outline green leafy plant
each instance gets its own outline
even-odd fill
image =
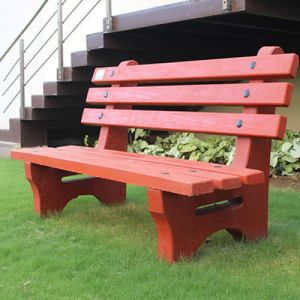
[[[141,129],[129,129],[129,142],[128,151],[138,153],[157,156],[170,157],[199,161],[217,163],[231,165],[234,156],[235,146],[235,138],[231,137],[205,136],[200,138],[193,133],[173,133],[166,136],[154,135],[152,131]],[[274,140],[272,144],[272,150],[270,160],[270,175],[292,175],[296,172],[300,172],[300,132],[287,130],[284,139],[281,141]],[[84,142],[86,146],[95,146],[96,142],[91,140],[86,136]]]
[[[230,164],[233,159],[235,139],[230,137],[209,137],[204,140],[198,138],[192,133],[173,133],[164,138],[157,135],[155,142],[151,144],[143,138],[143,134],[139,134],[137,139],[134,140],[130,146],[129,150],[133,152],[146,154],[160,156],[173,157],[181,159],[186,159],[198,161],[211,162],[225,164]],[[149,137],[149,131],[145,134]]]
[[[87,147],[96,147],[96,146],[98,142],[95,138],[91,138],[87,135],[85,135],[84,140],[84,145]]]
[[[272,148],[270,163],[270,175],[293,175],[295,172],[300,171],[300,132],[296,132],[291,130],[287,130],[284,139],[281,141],[273,141]]]

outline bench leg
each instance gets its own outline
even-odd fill
[[[189,201],[188,197],[163,192],[149,189],[148,192],[148,200],[149,210],[155,223],[158,237],[158,258],[163,258],[172,263],[183,257],[190,257],[196,252],[200,244],[205,241],[209,233],[205,232],[205,228],[200,232],[195,233],[195,227],[197,222],[195,212],[197,205],[194,201]]]
[[[93,195],[102,202],[106,204],[110,204],[123,203],[126,199],[126,186],[125,184],[99,178],[76,179],[66,182],[62,182],[62,178],[68,176],[72,175],[72,173],[65,171],[30,163],[25,163],[25,171],[27,179],[32,187],[34,199],[34,209],[38,215],[46,216],[50,213],[62,211],[69,201],[81,195]]]
[[[246,186],[237,192],[217,192],[213,194],[195,197],[189,197],[148,189],[148,198],[149,210],[154,220],[156,227],[158,239],[158,257],[166,259],[169,262],[174,262],[183,257],[191,257],[197,250],[202,243],[212,234],[220,230],[227,230],[232,235],[234,239],[239,241],[243,240],[250,241],[256,240],[267,236],[267,209],[268,195],[266,186],[261,185],[257,186]],[[198,209],[204,205],[224,200],[231,199],[228,203],[218,206],[214,206]]]
[[[243,188],[243,205],[239,214],[237,222],[239,225],[240,230],[243,234],[243,240],[248,241],[255,241],[261,239],[266,238],[268,234],[268,185],[261,184],[256,186],[247,186]]]

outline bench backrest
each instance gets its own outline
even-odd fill
[[[138,65],[135,61],[123,62],[118,67],[96,68],[92,81],[98,85],[113,85],[109,87],[90,88],[87,98],[87,104],[105,104],[107,109],[99,109],[89,108],[85,109],[82,118],[83,124],[98,125],[102,127],[98,145],[99,149],[127,150],[127,136],[128,128],[143,128],[157,130],[193,132],[238,136],[234,165],[261,169],[266,172],[269,166],[269,159],[271,139],[279,139],[283,137],[286,129],[286,117],[274,114],[276,106],[288,106],[291,100],[293,85],[286,82],[278,82],[279,79],[287,79],[294,78],[297,72],[299,60],[297,54],[286,54],[278,47],[264,47],[259,52],[257,56],[222,59],[167,63],[144,65]],[[215,113],[176,111],[164,111],[132,110],[132,105],[137,106],[157,105],[170,106],[200,106],[217,105],[244,106],[244,113]],[[138,84],[149,84],[143,87]]]

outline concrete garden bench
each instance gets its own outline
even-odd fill
[[[120,204],[126,201],[126,183],[145,187],[147,191],[149,209],[156,226],[158,238],[158,256],[170,262],[174,262],[182,256],[192,256],[207,237],[217,231],[225,229],[237,240],[253,241],[267,236],[268,212],[268,185],[271,139],[281,139],[284,135],[286,127],[286,117],[275,114],[276,106],[286,107],[290,104],[293,84],[277,80],[295,78],[298,66],[298,57],[294,54],[286,54],[278,47],[263,47],[257,56],[143,65],[139,65],[134,61],[122,62],[119,67],[96,68],[92,82],[103,87],[90,88],[87,98],[87,104],[107,105],[105,109],[86,108],[83,113],[82,123],[101,127],[97,148],[74,146],[55,148],[46,147],[15,150],[11,152],[11,157],[25,162],[26,176],[33,189],[35,211],[41,215],[62,211],[69,201],[80,195],[93,195],[106,204]],[[127,152],[128,140],[128,128],[143,128],[162,131],[179,131],[237,136],[236,149],[233,164],[229,166],[210,163],[180,160],[172,158],[149,156]],[[177,111],[132,110],[132,106],[159,106],[206,106],[210,105],[229,106],[243,106],[243,113],[216,113]],[[62,182],[63,178],[74,174],[85,174],[93,177]]]

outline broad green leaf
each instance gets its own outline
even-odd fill
[[[290,163],[295,163],[297,160],[297,158],[293,158],[293,157],[289,155],[285,155],[282,157],[282,161],[283,160]]]
[[[282,146],[281,148],[282,152],[286,152],[292,147],[292,143],[288,142],[285,142]]]
[[[188,153],[193,151],[197,149],[197,146],[196,146],[192,144],[182,144],[184,145],[179,145],[178,150],[182,153]]]
[[[281,173],[284,175],[291,175],[293,172],[293,166],[291,165],[287,165],[283,172]]]
[[[271,152],[270,161],[270,165],[274,168],[276,167],[278,162],[279,156],[277,152]]]
[[[135,140],[137,140],[139,138],[145,137],[147,134],[145,130],[143,129],[136,129],[135,132]]]
[[[300,148],[296,150],[290,150],[289,152],[290,156],[296,159],[299,159],[300,157]]]
[[[199,151],[194,151],[194,153],[193,151],[189,157],[189,161],[190,160],[198,161],[199,160],[201,155]]]
[[[140,144],[140,148],[141,150],[145,149],[148,145],[148,143],[146,141],[142,140]]]

